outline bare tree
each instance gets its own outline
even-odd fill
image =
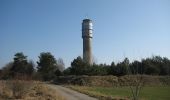
[[[136,67],[135,69],[133,65],[133,67],[128,67],[128,71],[129,85],[132,97],[132,100],[139,100],[139,96],[142,88],[144,85],[144,83],[143,74],[138,72],[141,72],[142,68],[141,70],[141,66],[140,68],[137,62],[135,67]]]
[[[59,58],[57,61],[58,68],[62,73],[64,71],[65,67],[65,66],[64,62],[62,58]]]
[[[93,64],[97,64],[97,59],[93,54],[92,59]]]

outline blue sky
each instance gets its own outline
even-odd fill
[[[4,66],[8,62],[13,60],[14,54],[17,52],[22,52],[29,57],[27,59],[31,59],[36,62],[40,53],[43,52],[50,52],[58,59],[59,57],[63,59],[66,65],[66,67],[70,66],[71,61],[78,56],[82,56],[82,49],[81,26],[82,20],[87,17],[92,19],[94,25],[93,44],[93,54],[98,64],[99,63],[105,63],[109,64],[113,61],[118,62],[126,57],[130,58],[131,61],[135,59],[139,59],[152,56],[153,55],[158,55],[170,58],[170,0],[0,0],[0,67]]]

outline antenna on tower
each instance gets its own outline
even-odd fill
[[[88,13],[86,13],[85,16],[86,19],[89,19]]]

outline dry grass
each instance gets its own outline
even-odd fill
[[[31,81],[15,80],[9,80],[11,81],[7,80],[9,81],[0,81],[0,100],[9,100],[7,99],[14,100],[65,100],[65,98],[60,95],[57,91],[51,88],[50,88],[45,84],[41,82]]]
[[[26,99],[29,100],[31,99],[32,100],[64,100],[66,99],[62,96],[55,90],[47,86],[46,84],[38,82],[39,83],[35,83],[37,84],[32,88],[31,92],[29,92],[28,97],[30,97]]]

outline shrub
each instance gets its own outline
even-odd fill
[[[0,99],[24,99],[24,98],[27,94],[33,85],[31,81],[17,80],[8,80],[6,81],[0,81]]]
[[[6,85],[6,81],[0,81],[0,100],[4,98],[7,98],[12,97],[12,92],[10,90]]]
[[[133,81],[136,81],[134,80],[139,79],[139,76],[135,75],[131,75],[127,76],[128,75],[118,77],[116,76],[109,75],[107,76],[90,76],[85,75],[81,76],[63,76],[57,77],[54,81],[54,83],[61,84],[77,85],[90,86],[99,86],[110,87],[125,86],[134,85]],[[144,85],[149,86],[155,86],[170,85],[170,76],[156,76],[142,75],[142,79],[144,83]]]
[[[10,80],[6,81],[0,81],[0,100],[65,100],[65,98],[64,97],[60,95],[60,93],[54,89],[49,87],[48,85],[41,82],[33,81],[17,80]]]
[[[31,87],[33,84],[32,85],[30,81],[18,80],[10,80],[12,81],[7,81],[6,84],[8,88],[12,91],[13,96],[15,99],[19,99],[24,98],[24,97],[31,88]]]

